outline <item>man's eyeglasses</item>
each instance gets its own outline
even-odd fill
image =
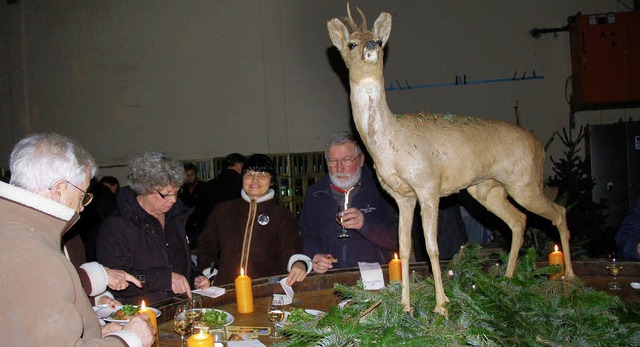
[[[327,162],[328,167],[332,168],[337,167],[338,163],[342,164],[342,166],[347,167],[351,166],[359,157],[359,155],[354,156],[356,157],[350,158],[344,158],[339,160],[337,159],[328,159]]]
[[[86,191],[82,189],[65,179],[63,179],[64,181],[73,187],[77,189],[83,193],[82,202],[83,207],[86,207],[91,202],[93,198],[93,194]],[[53,188],[53,184],[47,188],[50,190]]]
[[[177,196],[182,192],[182,188],[175,192],[177,193],[169,194],[164,194],[160,192],[160,191],[156,189],[156,191],[161,198],[164,199],[171,197],[175,197],[177,200]]]
[[[266,172],[246,171],[243,177],[243,178],[247,180],[251,180],[254,178],[258,180],[264,181],[265,180],[270,180],[270,174]]]

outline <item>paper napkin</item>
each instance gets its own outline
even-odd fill
[[[382,270],[379,263],[372,263],[358,262],[359,267],[363,284],[365,290],[375,290],[380,289],[384,287],[384,280]]]

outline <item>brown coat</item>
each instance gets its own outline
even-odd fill
[[[60,250],[61,235],[78,217],[74,211],[53,201],[19,188],[0,182],[0,328],[1,344],[8,346],[46,346],[50,347],[63,346],[128,346],[119,336],[101,337],[101,328],[73,265]],[[22,202],[16,202],[16,198]]]
[[[277,275],[286,274],[289,258],[294,254],[301,253],[301,238],[297,221],[290,211],[280,205],[273,199],[257,203],[257,211],[246,274],[253,279]],[[231,284],[240,273],[240,262],[244,234],[249,212],[249,202],[239,198],[219,204],[213,210],[198,240],[198,265],[200,270],[209,267],[213,260],[219,271],[214,281],[215,285]],[[268,216],[268,223],[265,224],[265,216]]]

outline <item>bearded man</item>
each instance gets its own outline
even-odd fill
[[[388,263],[398,249],[398,218],[395,206],[389,196],[384,193],[370,169],[365,164],[365,156],[360,146],[351,133],[341,132],[332,136],[325,149],[325,158],[329,172],[319,181],[310,187],[304,198],[299,220],[303,244],[303,253],[312,258],[313,270],[317,273],[324,273],[330,269],[339,268],[357,267],[359,262],[376,262],[382,264]]]

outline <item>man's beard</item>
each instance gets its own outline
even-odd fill
[[[356,185],[360,181],[361,177],[361,166],[359,166],[354,174],[355,175],[351,175],[343,173],[330,174],[330,178],[333,185],[339,188],[346,190]]]

